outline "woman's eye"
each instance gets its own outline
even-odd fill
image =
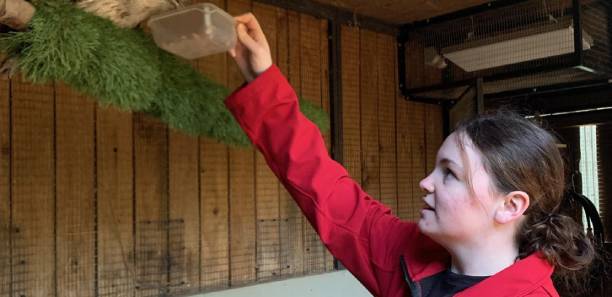
[[[448,178],[449,177],[456,178],[456,176],[450,169],[446,168],[444,170],[444,179]]]

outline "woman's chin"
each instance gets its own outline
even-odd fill
[[[431,233],[431,222],[428,222],[427,218],[423,216],[421,216],[421,217],[417,223],[417,225],[419,229],[422,233],[427,234]]]

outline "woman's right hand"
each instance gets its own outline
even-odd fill
[[[258,22],[251,12],[235,17],[236,23],[236,30],[238,39],[234,48],[230,49],[229,53],[234,59],[238,65],[243,75],[248,82],[252,81],[260,74],[267,70],[272,64],[271,52],[265,36]]]

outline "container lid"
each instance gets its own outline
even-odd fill
[[[194,10],[198,10],[206,14],[210,14],[216,12],[228,19],[228,21],[234,22],[233,17],[228,14],[224,11],[215,5],[211,3],[198,3],[188,6],[182,7],[169,11],[152,16],[147,23],[150,27],[152,23],[154,23],[162,19],[171,17],[175,17]]]

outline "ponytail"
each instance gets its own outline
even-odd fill
[[[587,289],[588,285],[591,264],[596,256],[596,251],[591,241],[585,233],[582,226],[569,216],[557,213],[548,214],[541,212],[529,214],[517,234],[517,241],[519,245],[519,257],[523,258],[539,250],[543,256],[555,269],[555,280],[560,290],[570,290],[574,293]]]
[[[582,226],[577,223],[570,217],[562,214],[552,213],[553,214],[528,215],[527,219],[520,230],[518,234],[519,249],[520,257],[525,257],[539,250],[543,255],[556,269],[557,273],[564,273],[585,269],[592,261],[595,254],[594,248],[590,240],[582,229]]]

